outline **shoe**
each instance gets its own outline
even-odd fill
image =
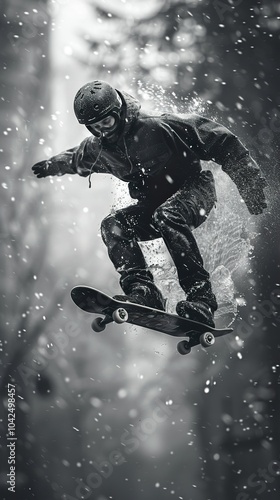
[[[212,290],[211,282],[206,279],[201,281],[194,281],[191,285],[188,281],[187,285],[184,285],[183,288],[186,294],[186,303],[201,303],[205,305],[211,309],[212,313],[217,310],[217,303],[216,298]]]
[[[166,302],[161,293],[154,285],[153,290],[148,286],[143,285],[139,285],[134,287],[129,295],[116,295],[113,297],[115,300],[122,301],[126,302],[127,301],[160,310],[165,311],[165,304]]]
[[[214,314],[213,310],[209,306],[209,305],[204,302],[199,301],[195,302],[183,300],[177,304],[176,309],[177,314],[182,317],[195,321],[200,322],[212,327],[215,327],[214,318]]]

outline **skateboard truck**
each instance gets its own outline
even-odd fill
[[[107,324],[114,322],[118,324],[122,324],[128,320],[128,314],[125,308],[118,308],[111,313],[113,314],[109,314],[107,311],[104,318],[100,317],[95,318],[92,322],[91,324],[91,328],[96,332],[100,332],[104,330]]]
[[[185,340],[181,341],[177,344],[177,350],[181,355],[185,355],[190,353],[191,349],[191,347],[195,346],[199,343],[202,347],[206,348],[209,347],[215,343],[215,337],[211,332],[207,332],[202,334],[198,337],[199,342],[198,343],[194,336],[194,338],[190,338],[190,340],[189,341]],[[191,333],[193,332],[189,332],[189,334]]]

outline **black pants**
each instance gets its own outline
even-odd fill
[[[148,269],[142,252],[137,242],[146,241],[162,237],[169,251],[177,270],[179,282],[186,295],[187,300],[204,300],[214,311],[217,307],[216,300],[211,288],[208,272],[204,269],[203,261],[192,230],[204,222],[216,202],[216,194],[213,176],[210,171],[202,171],[197,177],[190,182],[186,182],[179,190],[158,207],[140,203],[126,207],[107,217],[102,221],[101,228],[102,238],[108,249],[109,256],[120,276],[120,284],[125,294],[129,294],[132,288],[140,284],[150,285],[154,278]]]

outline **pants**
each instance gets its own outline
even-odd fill
[[[129,295],[132,289],[140,284],[149,286],[153,281],[153,277],[147,266],[138,242],[151,240],[162,237],[175,264],[180,285],[185,292],[187,300],[193,301],[202,300],[208,304],[213,310],[217,309],[216,299],[212,291],[208,272],[204,269],[203,261],[192,230],[204,222],[216,202],[216,194],[213,175],[210,171],[202,171],[197,177],[190,182],[186,182],[179,190],[158,207],[154,207],[151,203],[147,204],[139,203],[120,210],[104,219],[101,225],[101,232],[103,240],[107,247],[109,256],[120,276],[120,284],[125,294]]]

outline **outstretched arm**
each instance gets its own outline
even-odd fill
[[[44,160],[37,163],[33,165],[32,170],[35,175],[39,178],[43,178],[49,176],[57,176],[55,175],[61,176],[65,174],[74,174],[78,172],[75,170],[75,166],[73,163],[73,156],[77,148],[73,148],[52,157],[48,160]]]
[[[196,121],[197,125],[197,136],[199,143],[202,147],[206,159],[212,159],[222,166],[222,168],[230,177],[236,185],[241,196],[251,214],[261,214],[267,206],[265,198],[264,189],[267,185],[260,169],[257,164],[250,155],[249,151],[245,147],[237,137],[225,127],[211,120],[199,116]]]
[[[35,164],[32,168],[34,174],[39,178],[50,176],[61,176],[67,174],[78,174],[81,176],[86,177],[94,171],[92,167],[100,166],[99,155],[100,157],[99,150],[96,139],[91,137],[88,137],[82,141],[80,145],[71,149],[65,151],[46,160],[41,161]]]
[[[248,209],[251,214],[260,214],[267,206],[265,199],[264,190],[267,184],[260,169],[246,148],[236,136],[228,129],[222,125],[200,115],[190,114],[181,119],[179,126],[169,122],[178,134],[178,138],[186,141],[191,149],[199,159],[208,161],[212,160],[221,165],[223,170],[229,175],[236,185]]]

